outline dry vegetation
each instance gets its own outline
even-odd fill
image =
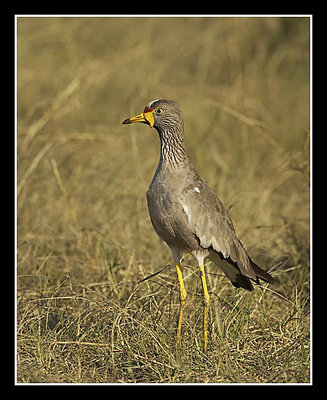
[[[310,381],[309,150],[309,18],[25,18],[18,19],[18,77],[17,264],[17,382],[169,383],[173,382],[306,383]],[[189,294],[183,328],[183,347],[176,350],[175,337],[179,303],[177,281],[169,250],[155,235],[148,216],[145,195],[159,158],[159,142],[155,131],[145,126],[121,127],[121,121],[134,113],[141,111],[146,103],[157,98],[171,98],[179,103],[184,113],[187,149],[200,174],[219,195],[230,212],[239,236],[256,261],[280,280],[279,286],[257,287],[253,293],[235,289],[214,266],[208,265],[208,282],[211,295],[210,338],[207,357],[202,352],[202,319],[201,288],[196,265],[190,257],[184,258],[184,275]],[[161,273],[140,281],[162,269]]]

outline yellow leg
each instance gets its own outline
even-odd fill
[[[210,298],[207,287],[205,273],[205,272],[203,264],[200,268],[200,273],[203,291],[203,300],[204,304],[203,315],[203,327],[204,347],[204,351],[205,353],[207,349],[208,337],[207,331],[208,319],[208,315],[210,302]]]
[[[185,287],[182,274],[180,267],[178,263],[176,263],[176,270],[177,272],[180,289],[180,309],[178,325],[177,334],[177,344],[180,345],[181,339],[181,331],[182,325],[183,313],[185,305],[187,293]]]

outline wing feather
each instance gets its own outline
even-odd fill
[[[183,190],[181,198],[182,207],[187,216],[191,229],[198,239],[201,247],[213,250],[222,255],[225,260],[229,259],[236,264],[242,274],[251,279],[257,280],[256,273],[252,270],[250,259],[245,249],[237,237],[232,221],[222,203],[214,192],[198,177],[196,184],[192,183]]]

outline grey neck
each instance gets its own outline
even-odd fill
[[[187,163],[188,159],[185,149],[184,143],[183,132],[175,131],[177,132],[169,131],[159,131],[160,142],[161,148],[160,160],[159,164],[171,167],[178,167],[182,164]]]

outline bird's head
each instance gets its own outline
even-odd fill
[[[155,128],[159,133],[164,132],[179,130],[183,131],[183,122],[182,113],[179,107],[175,101],[169,100],[158,99],[150,102],[145,107],[143,113],[137,115],[133,117],[127,119],[122,122],[124,124],[129,124],[139,122],[144,123],[150,126]]]

